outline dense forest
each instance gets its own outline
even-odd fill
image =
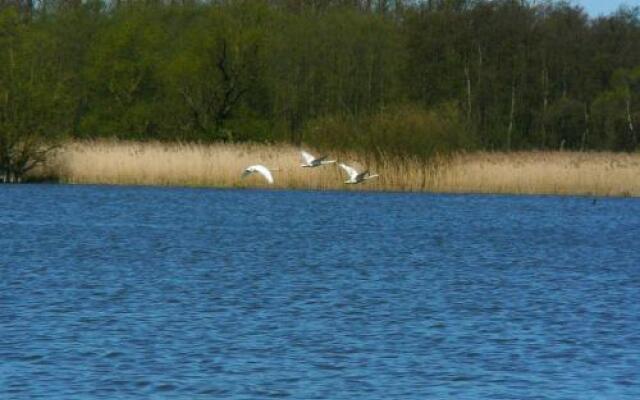
[[[38,151],[62,138],[116,138],[143,140],[293,142],[324,148],[356,149],[368,152],[420,156],[456,149],[516,150],[551,149],[636,151],[640,124],[640,9],[623,7],[611,15],[591,18],[579,7],[566,2],[511,0],[343,0],[199,1],[0,0],[0,161],[25,168],[38,160]]]

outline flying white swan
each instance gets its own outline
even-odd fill
[[[346,184],[356,184],[364,182],[367,180],[375,178],[379,176],[378,174],[371,175],[368,169],[360,173],[355,169],[343,163],[337,164],[344,170],[345,170],[348,175],[349,179],[344,182]]]
[[[305,151],[301,151],[301,156],[304,163],[300,167],[306,167],[310,168],[317,167],[322,165],[331,164],[336,162],[336,160],[326,160],[327,155],[317,158]]]
[[[254,173],[258,173],[262,175],[268,182],[269,184],[273,184],[274,180],[270,170],[266,167],[263,165],[251,165],[244,170],[241,176],[243,178],[244,178]]]

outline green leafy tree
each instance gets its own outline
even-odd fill
[[[203,15],[196,18],[181,33],[177,40],[181,45],[174,48],[169,61],[161,72],[165,87],[170,96],[179,102],[181,113],[184,117],[181,129],[199,132],[201,137],[209,139],[233,140],[233,132],[227,128],[227,122],[235,116],[252,92],[256,90],[263,71],[261,59],[264,47],[264,35],[261,23],[261,10],[247,7],[236,10],[226,10],[216,7],[209,8]]]
[[[154,74],[155,68],[162,60],[162,49],[167,38],[164,34],[158,12],[141,8],[118,12],[100,30],[95,41],[88,50],[86,60],[82,70],[87,94],[87,110],[80,122],[79,129],[81,136],[112,136],[126,138],[138,138],[154,134],[154,118],[160,110],[156,106],[158,84]]]
[[[594,104],[594,121],[600,133],[600,144],[618,150],[635,150],[638,146],[638,131],[640,120],[640,67],[630,70],[622,69],[615,72],[611,80],[611,88],[597,97]]]
[[[69,133],[72,117],[70,111],[73,100],[69,92],[68,79],[63,62],[55,56],[59,44],[43,30],[21,21],[18,14],[12,8],[0,12],[0,91],[0,180],[7,182],[21,181],[26,173],[44,161],[49,153],[55,148],[62,136]]]

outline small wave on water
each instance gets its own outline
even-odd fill
[[[632,199],[601,199],[595,208],[587,198],[387,194],[30,185],[0,191],[4,211],[0,217],[0,399],[209,399],[213,398],[396,399],[452,398],[459,399],[640,399],[640,252],[636,251],[640,220],[640,201]]]

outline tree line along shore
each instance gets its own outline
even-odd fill
[[[640,8],[625,7],[607,16],[590,17],[578,6],[562,1],[467,0],[298,0],[173,2],[151,1],[92,1],[51,0],[36,2],[6,0],[0,3],[0,172],[18,177],[45,161],[60,144],[108,138],[148,142],[249,143],[306,146],[323,151],[357,154],[380,163],[391,158],[427,161],[455,153],[578,151],[637,152],[640,117]]]

